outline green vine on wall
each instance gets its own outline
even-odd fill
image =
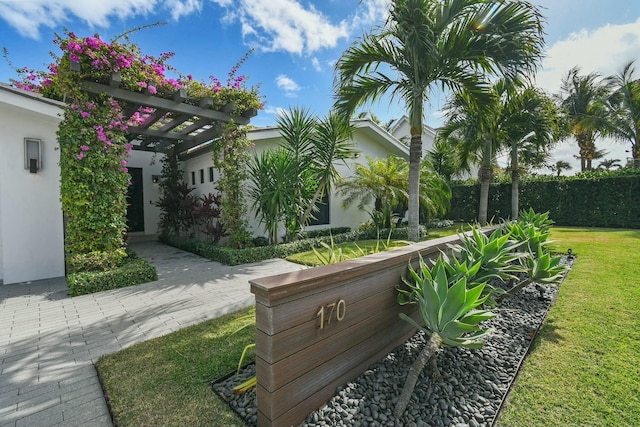
[[[249,150],[253,145],[247,138],[248,127],[241,127],[232,121],[225,125],[221,137],[212,143],[212,150],[214,166],[219,172],[220,176],[217,187],[223,194],[220,204],[221,214],[221,220],[229,235],[229,246],[236,248],[244,247],[251,237],[247,229],[247,209],[243,194],[243,184],[247,177],[247,163],[250,157]]]

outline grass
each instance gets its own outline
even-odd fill
[[[374,253],[376,247],[383,251],[387,240],[381,236],[379,244],[377,239],[363,240],[355,242],[347,242],[334,245],[336,250],[341,249],[343,254],[350,258],[354,258],[361,255],[362,251],[366,254]],[[286,258],[289,261],[309,266],[316,266],[321,264],[316,255],[313,251],[307,251],[292,255]],[[422,240],[430,240],[446,236],[457,233],[460,229],[462,225],[458,224],[457,225],[435,229],[429,229],[427,237]],[[389,240],[388,249],[406,246],[409,242],[401,240]],[[329,250],[325,248],[318,248],[319,252],[327,258],[329,255]]]
[[[557,300],[536,340],[535,349],[526,362],[499,423],[500,426],[625,426],[640,425],[640,284],[640,231],[567,228],[556,228],[552,235],[561,251],[571,248],[578,256],[578,261],[562,286]]]
[[[101,357],[96,365],[107,394],[116,425],[120,427],[135,426],[244,426],[243,422],[211,391],[210,382],[234,370],[244,347],[255,339],[254,328],[237,329],[251,321],[241,316],[253,315],[254,308],[242,311],[186,328],[171,334],[135,345],[116,353]]]
[[[527,360],[508,403],[499,421],[499,426],[623,426],[640,425],[640,319],[639,313],[640,301],[640,231],[566,228],[555,228],[553,234],[557,249],[564,252],[570,247],[579,257],[562,288],[536,341],[534,350]],[[248,320],[238,318],[254,312],[250,309],[197,325],[160,338],[138,344],[117,353],[100,358],[96,366],[103,380],[117,426],[206,426],[210,425],[241,426],[242,422],[210,389],[209,382],[234,370],[243,348],[254,339],[252,327],[232,334]]]

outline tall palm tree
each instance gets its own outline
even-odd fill
[[[635,75],[634,61],[631,61],[624,65],[620,72],[606,79],[609,88],[612,92],[609,101],[611,107],[611,112],[610,127],[607,133],[617,139],[631,143],[631,153],[635,165],[640,159],[640,81]]]
[[[431,91],[439,82],[444,87],[455,91],[463,89],[482,100],[487,75],[529,73],[537,66],[543,44],[542,18],[537,8],[522,0],[489,2],[482,0],[392,0],[389,17],[385,24],[364,35],[345,51],[336,65],[336,111],[350,117],[357,107],[390,93],[392,99],[400,98],[407,109],[411,127],[409,186],[409,239],[418,239],[420,171],[422,152],[423,109]]]
[[[433,149],[426,152],[425,159],[428,159],[432,165],[434,170],[449,182],[458,174],[460,170],[455,151],[454,151],[458,141],[453,141],[440,139],[436,139]]]
[[[542,163],[559,133],[559,119],[557,109],[550,98],[540,89],[529,86],[522,89],[516,89],[510,96],[506,98],[503,113],[506,117],[507,121],[505,128],[507,140],[505,141],[510,153],[510,163],[512,183],[512,202],[511,219],[517,219],[519,214],[519,192],[520,166],[519,161],[521,157],[527,162]]]
[[[599,74],[591,73],[584,76],[580,75],[580,67],[574,67],[563,77],[560,92],[554,95],[565,117],[571,133],[575,138],[579,147],[579,155],[581,163],[581,171],[592,170],[592,161],[596,152],[595,139],[607,129],[608,122],[607,120],[608,112],[606,101],[608,97],[608,89],[600,80]]]

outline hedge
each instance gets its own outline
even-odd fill
[[[321,246],[321,242],[329,243],[333,239],[334,243],[380,238],[385,240],[389,235],[389,230],[381,230],[378,237],[377,229],[369,229],[361,231],[355,231],[329,236],[323,236],[298,240],[290,243],[241,249],[235,249],[201,241],[191,238],[168,235],[160,235],[159,240],[163,243],[227,265],[236,265],[255,262],[275,258],[283,258],[298,253],[308,251],[315,247]],[[408,229],[403,227],[391,230],[391,239],[408,239]],[[426,230],[421,227],[421,236],[426,236]]]
[[[640,171],[617,173],[586,173],[571,177],[541,177],[525,180],[520,183],[519,206],[521,210],[532,209],[537,212],[548,212],[557,225],[568,226],[624,228],[640,228]],[[479,183],[462,183],[452,186],[451,209],[447,215],[449,219],[471,222],[476,221],[479,201]],[[489,193],[488,218],[496,220],[511,217],[511,184],[507,183],[491,184]]]
[[[68,289],[69,296],[77,296],[107,290],[131,286],[157,280],[158,278],[156,268],[144,259],[134,256],[125,259],[121,266],[102,271],[96,271],[72,273],[67,275]]]

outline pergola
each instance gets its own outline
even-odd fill
[[[123,104],[124,121],[128,123],[137,112],[143,120],[138,126],[129,126],[127,138],[135,150],[139,150],[165,153],[172,149],[176,155],[183,155],[220,136],[222,131],[222,123],[234,122],[241,125],[246,125],[257,114],[256,110],[245,111],[240,115],[230,114],[235,109],[232,102],[217,110],[212,109],[213,101],[210,97],[200,98],[188,98],[185,89],[176,90],[173,94],[153,95],[146,90],[142,93],[121,89],[121,73],[112,73],[109,85],[87,81],[82,82],[82,88],[89,93],[98,94],[104,93]]]

